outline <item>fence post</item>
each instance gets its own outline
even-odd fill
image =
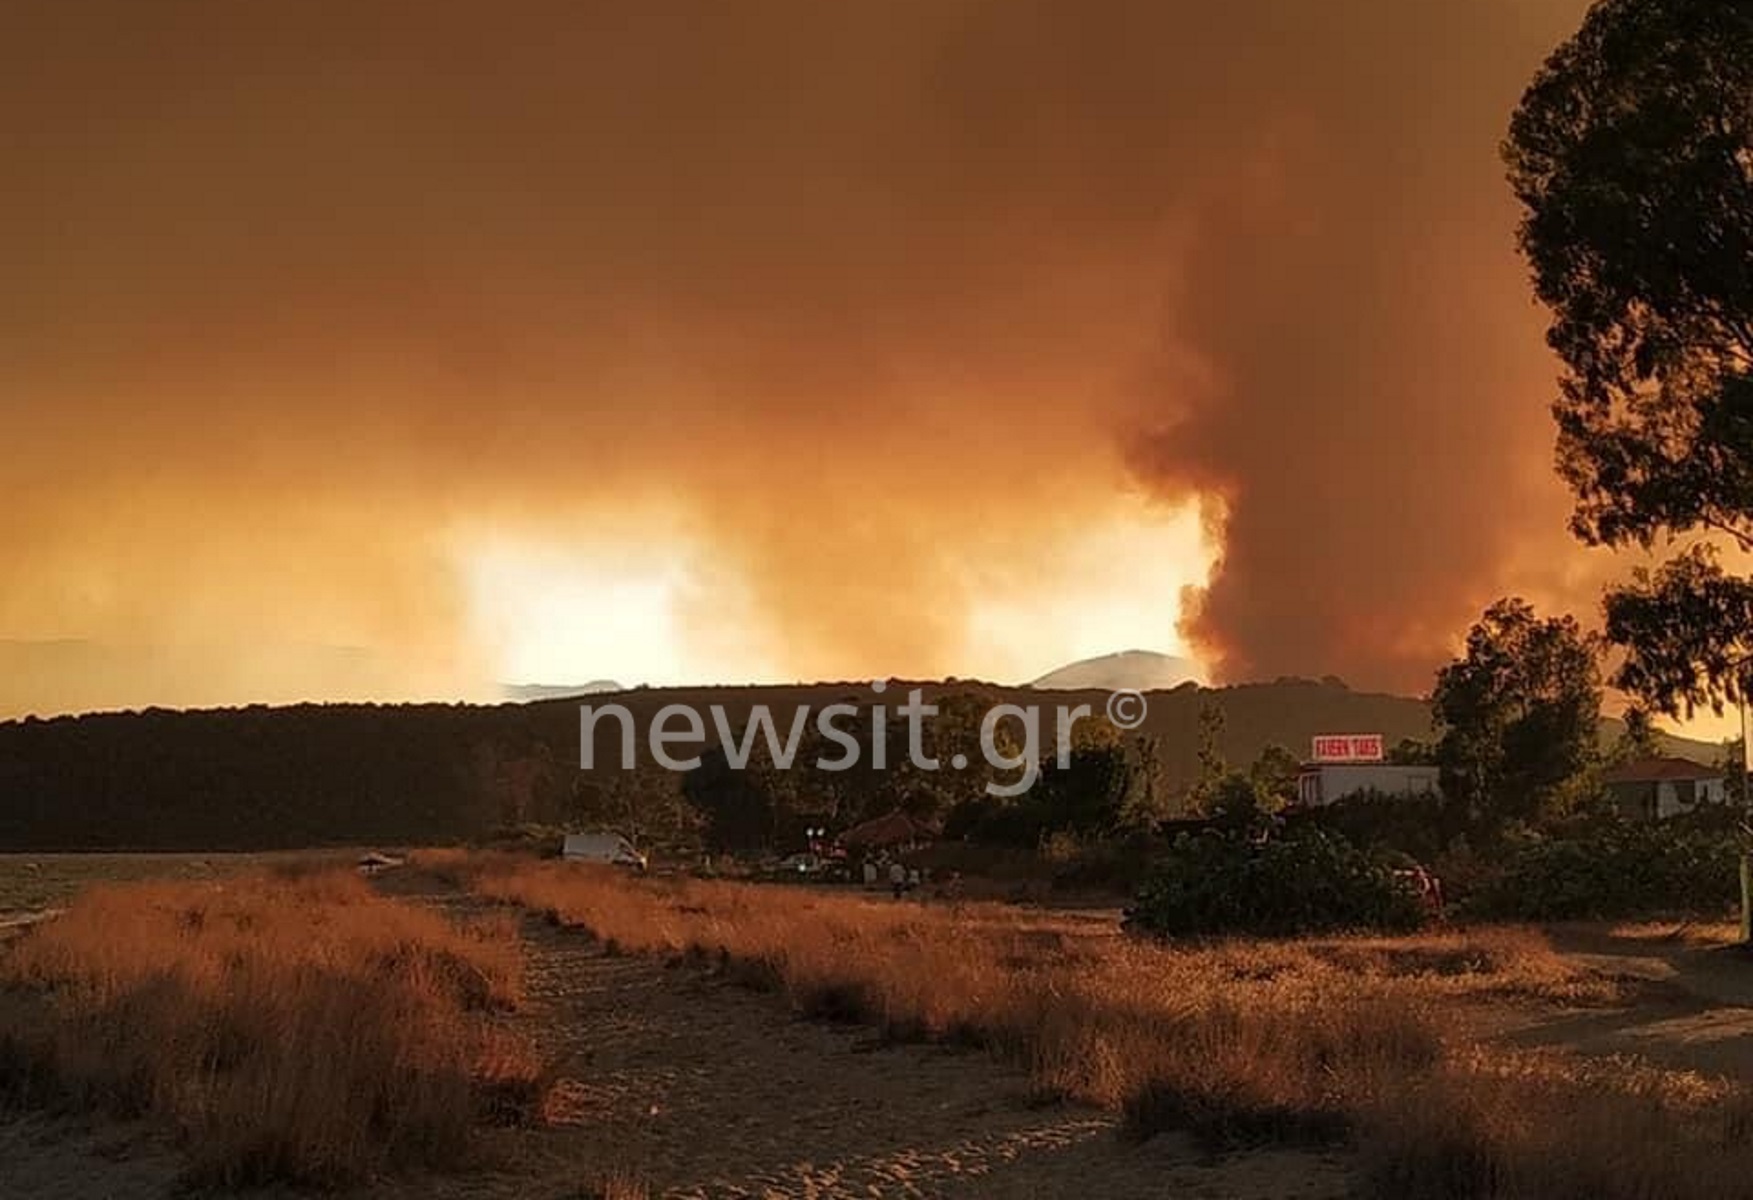
[[[1740,934],[1743,944],[1753,944],[1753,854],[1743,853],[1740,864],[1740,874],[1742,909]]]

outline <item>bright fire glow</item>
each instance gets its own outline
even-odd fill
[[[797,679],[797,667],[741,647],[702,639],[686,620],[686,603],[700,594],[694,555],[673,528],[650,540],[626,538],[604,547],[525,540],[494,542],[465,559],[471,624],[504,683],[578,684],[603,679],[652,685],[784,681]],[[965,582],[971,599],[962,647],[937,673],[1009,682],[1024,681],[1071,661],[1135,647],[1184,654],[1175,629],[1183,588],[1205,582],[1210,556],[1193,509],[1163,509],[1134,496],[1119,496],[1108,517],[1048,539],[1045,547],[1004,543],[968,555]],[[871,664],[871,674],[917,672],[918,664]]]

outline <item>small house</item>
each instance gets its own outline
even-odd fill
[[[899,809],[852,827],[840,836],[839,842],[849,853],[869,855],[886,851],[895,852],[912,850],[933,840],[934,834],[930,827],[908,816]]]
[[[1720,804],[1726,799],[1725,776],[1721,770],[1678,757],[1650,757],[1631,761],[1605,771],[1602,777],[1604,787],[1624,816],[1649,820],[1660,820],[1691,810],[1702,804]]]

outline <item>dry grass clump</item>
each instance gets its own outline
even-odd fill
[[[431,847],[412,850],[407,856],[407,867],[454,886],[462,886],[485,862],[500,860],[503,856],[479,853],[456,847]]]
[[[1753,1195],[1753,1104],[1744,1087],[1629,1061],[1589,1059],[1550,1053],[1475,1049],[1450,1056],[1429,1076],[1396,1081],[1372,1099],[1361,1120],[1359,1143],[1364,1173],[1372,1194],[1409,1200],[1468,1200],[1477,1196],[1561,1200],[1745,1200]]]
[[[1616,988],[1557,955],[1537,931],[1512,927],[1393,938],[1343,938],[1170,947],[1092,932],[1090,925],[978,903],[940,908],[788,889],[686,880],[635,880],[605,869],[505,858],[447,864],[476,890],[587,931],[616,951],[676,956],[717,966],[736,979],[780,991],[803,1014],[867,1022],[892,1037],[954,1040],[981,1045],[1027,1066],[1041,1095],[1089,1101],[1124,1113],[1126,1130],[1141,1137],[1164,1128],[1189,1129],[1215,1143],[1259,1140],[1347,1141],[1361,1148],[1367,1183],[1375,1195],[1450,1200],[1471,1197],[1587,1197],[1609,1200],[1753,1196],[1753,1109],[1744,1090],[1633,1065],[1480,1050],[1459,1027],[1464,1000],[1492,998],[1567,1004],[1612,1002]]]
[[[1620,982],[1582,969],[1554,950],[1546,935],[1531,927],[1493,926],[1456,930],[1436,931],[1401,937],[1367,937],[1313,940],[1291,944],[1297,952],[1307,953],[1352,973],[1417,979],[1422,990],[1434,996],[1530,1000],[1576,1006],[1609,1005],[1623,998]]]
[[[1713,947],[1734,945],[1741,940],[1739,922],[1732,920],[1671,920],[1659,921],[1624,922],[1612,926],[1608,931],[1608,936],[1614,939],[1687,947]]]
[[[494,1024],[488,1015],[520,1000],[522,961],[514,926],[507,918],[469,926],[379,897],[351,872],[285,872],[215,883],[148,884],[93,888],[64,913],[0,951],[0,1097],[14,1104],[166,1117],[190,1150],[192,1178],[227,1185],[279,1180],[325,1184],[362,1178],[388,1166],[457,1162],[478,1120],[521,1116],[537,1102],[539,1070],[527,1046]]]
[[[635,1178],[624,1174],[614,1174],[605,1178],[599,1187],[589,1190],[582,1194],[579,1200],[648,1200],[650,1193],[647,1187]]]

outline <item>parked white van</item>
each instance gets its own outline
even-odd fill
[[[647,868],[647,857],[636,849],[626,837],[612,832],[566,834],[562,849],[562,858],[567,861],[594,863],[629,867],[642,871]]]

